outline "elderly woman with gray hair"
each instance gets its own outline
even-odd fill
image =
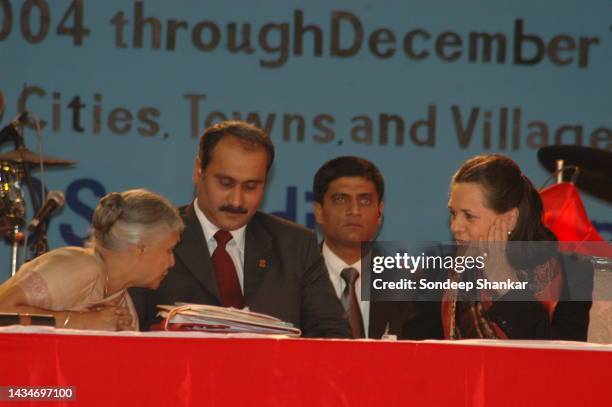
[[[111,193],[102,198],[94,211],[91,238],[86,248],[68,247],[53,250],[23,265],[14,276],[0,286],[0,312],[50,314],[55,317],[57,327],[64,328],[110,330],[138,330],[138,320],[133,303],[127,291],[129,287],[157,288],[174,262],[173,251],[184,225],[177,211],[170,202],[161,196],[143,189],[136,189],[118,193]]]

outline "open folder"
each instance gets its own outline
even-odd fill
[[[248,333],[284,335],[299,337],[302,332],[291,324],[268,315],[251,312],[246,308],[241,310],[233,308],[196,304],[177,303],[173,305],[157,305],[160,310],[159,315],[165,319],[162,324],[163,330],[179,330],[200,331],[212,333]]]

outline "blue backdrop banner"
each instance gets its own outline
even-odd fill
[[[230,118],[249,120],[268,131],[277,148],[277,158],[270,178],[263,209],[312,227],[312,176],[324,161],[340,155],[361,155],[378,165],[386,179],[385,221],[379,237],[384,240],[449,240],[447,206],[449,178],[465,159],[480,153],[501,152],[513,157],[538,187],[548,176],[535,157],[539,147],[556,144],[577,144],[612,151],[612,10],[609,1],[574,2],[492,1],[386,1],[356,0],[351,2],[245,1],[172,1],[0,0],[0,85],[6,104],[1,126],[25,109],[40,119],[40,136],[45,154],[78,161],[74,167],[48,169],[43,173],[46,188],[65,192],[67,205],[50,223],[50,247],[82,244],[87,237],[90,218],[98,199],[106,193],[142,186],[163,194],[180,206],[193,198],[191,176],[200,133],[211,123]],[[612,239],[612,217],[609,204],[583,194],[589,215],[604,238]],[[0,282],[8,276],[10,252],[7,241],[0,246]],[[38,150],[37,133],[30,127],[24,132],[28,148]],[[13,146],[4,144],[0,152],[8,152]]]

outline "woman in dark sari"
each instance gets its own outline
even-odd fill
[[[449,339],[481,338],[522,339],[550,338],[552,334],[551,323],[563,284],[562,269],[556,248],[556,237],[542,222],[543,208],[540,196],[530,181],[521,171],[517,164],[506,156],[493,154],[474,157],[465,162],[452,178],[448,207],[450,212],[450,228],[460,250],[469,250],[475,246],[480,248],[487,247],[489,256],[484,269],[476,272],[476,276],[492,281],[527,282],[526,289],[494,289],[480,290],[478,298],[466,296],[459,290],[447,290],[444,294],[442,305],[442,319],[445,337]],[[452,273],[454,280],[468,279],[467,275]],[[542,244],[532,244],[528,242],[550,242]]]

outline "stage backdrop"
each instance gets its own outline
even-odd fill
[[[193,195],[191,177],[199,136],[208,124],[231,118],[247,120],[267,129],[278,150],[263,209],[312,227],[311,191],[313,174],[324,161],[340,155],[361,155],[373,161],[383,172],[387,185],[385,217],[381,240],[449,239],[447,210],[448,180],[464,159],[482,153],[503,152],[515,159],[537,186],[548,176],[536,159],[537,148],[553,144],[577,144],[612,150],[612,10],[608,1],[577,2],[489,1],[354,1],[350,2],[246,1],[172,1],[0,0],[0,89],[7,100],[2,126],[24,109],[40,117],[45,154],[78,161],[73,168],[49,169],[44,176],[48,190],[59,189],[66,194],[66,207],[50,222],[50,247],[82,244],[87,237],[90,217],[98,199],[108,192],[143,186],[167,196],[177,205],[189,203]],[[612,238],[611,206],[583,195],[589,214],[604,237]],[[5,243],[0,246],[0,281],[8,276],[10,247]],[[36,150],[36,133],[30,129],[25,134],[28,147]]]

